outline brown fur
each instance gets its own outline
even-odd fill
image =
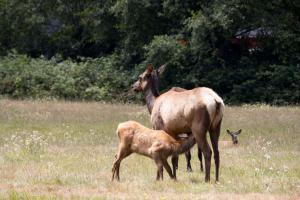
[[[128,121],[118,125],[117,131],[120,141],[114,164],[112,170],[112,181],[116,177],[119,181],[119,171],[121,160],[133,153],[137,153],[148,157],[153,159],[157,166],[157,180],[163,179],[163,167],[166,169],[171,179],[175,178],[167,161],[167,158],[172,155],[177,155],[184,152],[188,149],[195,144],[195,140],[193,136],[190,136],[186,139],[175,139],[169,135],[165,131],[159,130],[153,130],[143,126],[137,122],[133,121]]]
[[[192,171],[191,162],[191,154],[190,150],[189,150],[185,152],[185,154],[187,165],[187,171],[190,172]],[[198,145],[198,158],[200,162],[200,169],[202,173],[203,171],[202,154],[201,148]],[[185,88],[177,87],[173,87],[168,91],[171,91],[182,92],[187,90]],[[175,165],[174,172],[178,167],[178,158],[173,158],[172,162],[173,164],[173,168]]]
[[[168,91],[172,91],[181,92],[186,91],[186,89],[179,87],[173,87]]]
[[[206,138],[206,132],[209,131],[213,149],[216,168],[216,182],[219,178],[219,156],[218,143],[224,106],[222,99],[211,89],[203,87],[193,89],[179,92],[175,91],[168,91],[162,95],[158,95],[157,86],[157,75],[164,70],[165,66],[161,69],[161,67],[157,70],[153,70],[152,66],[149,66],[144,73],[139,76],[139,80],[133,85],[134,91],[143,91],[146,98],[147,105],[151,115],[151,119],[154,129],[163,130],[167,132],[176,138],[178,134],[185,133],[192,133],[194,136],[198,145],[203,152],[205,160],[205,181],[210,181],[210,173],[211,151]]]

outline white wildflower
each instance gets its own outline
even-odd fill
[[[11,141],[13,141],[14,140],[16,136],[14,135],[11,136]]]
[[[25,145],[28,146],[30,143],[30,139],[28,137],[25,141]]]
[[[285,165],[283,165],[283,171],[286,172],[290,169]]]
[[[264,157],[268,160],[272,157],[268,154],[265,154]]]

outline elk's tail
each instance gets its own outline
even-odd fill
[[[215,92],[211,91],[210,94],[214,97],[215,101],[216,105],[215,103],[216,107],[215,114],[211,122],[211,128],[212,126],[214,127],[222,120],[223,116],[224,108],[225,106],[223,101]]]

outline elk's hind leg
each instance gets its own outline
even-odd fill
[[[201,133],[205,136],[200,137],[201,139],[199,140],[198,147],[199,147],[204,150],[203,151],[203,152],[205,160],[205,182],[209,182],[210,180],[210,176],[211,160],[211,156],[212,152],[210,147],[209,146],[206,138],[206,134],[205,133]]]
[[[192,126],[192,132],[196,140],[198,147],[200,147],[203,152],[205,160],[205,182],[209,182],[210,180],[211,157],[212,152],[210,147],[207,141],[206,134],[209,128],[210,124],[209,115],[206,109],[207,108],[201,108],[203,109],[199,110],[199,114],[197,118],[194,119]]]
[[[124,145],[120,144],[118,149],[118,153],[116,154],[114,164],[113,162],[112,172],[112,176],[111,181],[115,180],[114,179],[115,177],[118,181],[120,180],[119,173],[120,168],[120,164],[123,159],[131,154],[132,153],[128,150],[127,149]]]
[[[209,130],[211,142],[214,154],[215,168],[216,182],[220,181],[219,180],[219,172],[220,160],[219,153],[218,144],[220,133],[221,125],[221,121],[215,126],[217,127],[212,128]]]

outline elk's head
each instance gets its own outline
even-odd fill
[[[233,131],[227,130],[227,133],[231,136],[233,144],[238,144],[238,140],[237,137],[241,132],[242,130],[241,129],[237,131]]]
[[[158,80],[159,74],[161,74],[164,70],[166,66],[167,65],[163,65],[161,66],[156,70],[154,70],[152,64],[148,65],[146,69],[143,73],[139,75],[138,79],[132,86],[132,90],[136,92],[144,91],[150,88],[157,90],[158,90]]]

